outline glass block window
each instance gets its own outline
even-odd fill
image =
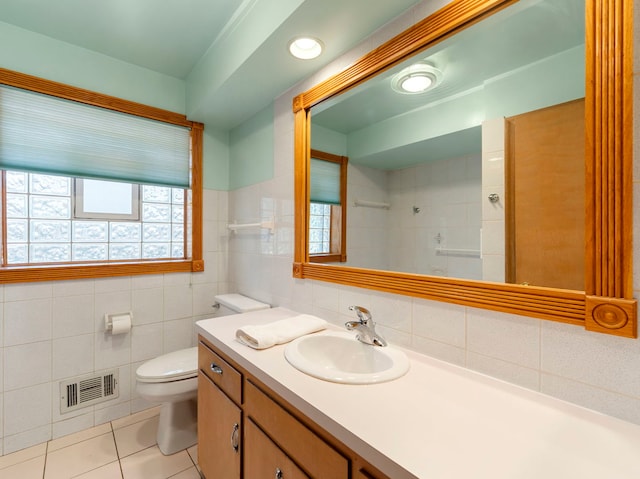
[[[309,254],[326,254],[330,253],[331,227],[331,205],[327,204],[311,202],[310,206],[309,249]]]
[[[99,181],[94,184],[86,180],[24,172],[4,171],[5,190],[6,230],[4,235],[5,249],[4,266],[58,263],[82,263],[168,259],[185,259],[185,190],[180,188],[128,184]],[[86,182],[80,189],[73,182]],[[88,196],[78,201],[79,192]]]

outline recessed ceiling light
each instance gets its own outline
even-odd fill
[[[323,46],[321,41],[312,37],[297,37],[290,41],[288,46],[291,54],[295,57],[301,59],[312,59],[318,57],[322,52]]]
[[[423,93],[433,88],[439,84],[442,78],[442,73],[438,69],[427,63],[417,63],[406,68],[401,71],[392,78],[392,88],[397,92],[405,94],[416,94]]]

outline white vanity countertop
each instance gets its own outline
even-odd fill
[[[312,378],[292,367],[284,357],[284,345],[262,350],[254,350],[235,341],[235,331],[242,325],[267,323],[299,314],[284,308],[273,309],[198,321],[197,330],[215,346],[323,428],[390,477],[396,479],[416,477],[422,479],[464,478],[483,479],[592,479],[640,479],[640,426],[632,424],[406,350],[411,361],[411,369],[405,376],[390,382],[372,385],[343,385]]]

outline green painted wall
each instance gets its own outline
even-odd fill
[[[313,133],[311,136],[311,148],[314,149],[342,156],[347,156],[347,136],[343,134],[323,127],[318,125],[313,125]]]
[[[114,59],[110,57],[13,26],[0,21],[0,67],[5,68],[126,99],[184,114],[186,110],[185,82],[181,80]]]
[[[584,47],[577,47],[487,82],[483,86],[430,107],[421,108],[380,122],[349,134],[347,138],[347,154],[354,163],[363,157],[380,154],[394,149],[481,125],[484,120],[494,118],[511,116],[584,97],[585,93],[585,54]],[[319,129],[318,134],[323,140],[329,137],[328,129]],[[316,134],[317,126],[313,126],[312,139]],[[389,155],[389,161],[393,161],[393,156]]]
[[[500,116],[509,117],[548,106],[574,100],[585,96],[585,46],[580,46],[551,57],[513,72],[508,76],[500,78],[486,84],[484,88],[485,100],[487,107],[487,118],[495,118]]]
[[[41,35],[4,23],[0,21],[0,67],[5,68],[145,104],[184,114],[186,109],[185,81],[117,60],[110,57]],[[208,189],[229,190],[229,136],[227,132],[217,131],[205,125],[204,142],[204,188]]]
[[[230,131],[229,136],[229,189],[232,190],[272,179],[274,174],[274,120],[273,104],[258,113],[252,118]]]
[[[225,191],[229,190],[229,133],[205,127],[203,139],[203,187],[206,189],[220,190]]]

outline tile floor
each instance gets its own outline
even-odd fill
[[[66,479],[70,478],[95,479],[201,479],[197,466],[197,445],[169,456],[162,455],[156,444],[156,436],[159,408],[155,407],[127,417],[4,456],[0,457],[0,479]]]

